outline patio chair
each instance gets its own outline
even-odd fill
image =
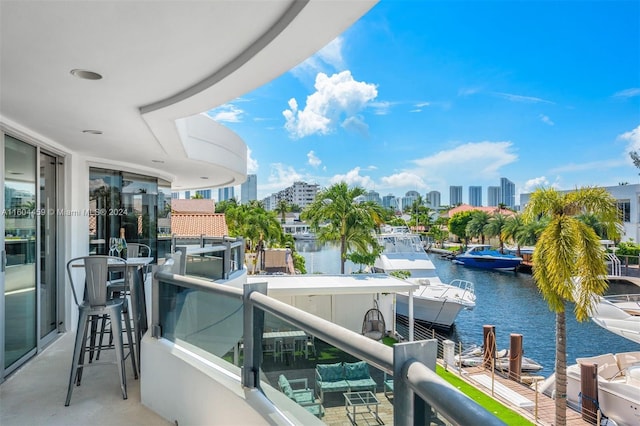
[[[316,399],[314,390],[309,388],[307,378],[295,379],[287,379],[282,373],[278,379],[278,384],[280,391],[320,419],[324,416],[324,408],[321,402]],[[294,386],[299,386],[298,388],[294,389]]]
[[[384,336],[386,332],[386,326],[384,318],[382,314],[378,308],[376,303],[375,307],[367,311],[363,320],[362,331],[363,335],[370,338],[374,340],[381,340]]]
[[[133,341],[127,306],[127,300],[123,298],[112,299],[107,297],[108,262],[117,262],[126,265],[126,260],[111,256],[85,256],[71,259],[67,263],[66,268],[74,300],[79,310],[78,322],[71,369],[65,406],[69,406],[74,384],[80,385],[83,368],[92,365],[104,364],[104,362],[90,362],[85,364],[84,360],[87,349],[91,353],[97,350],[95,333],[98,328],[96,322],[108,318],[112,325],[114,332],[116,359],[123,399],[127,399],[125,364],[126,359],[124,353],[121,322],[123,315],[127,335],[128,343]],[[85,288],[83,300],[79,302],[71,270],[74,266],[83,267],[85,271]],[[131,344],[129,354],[136,379],[138,379],[136,361]],[[89,334],[89,324],[93,333]]]
[[[293,337],[286,337],[281,340],[280,347],[280,359],[282,363],[287,353],[292,354],[293,361],[295,361],[295,356],[297,347],[296,343],[296,339]]]
[[[383,381],[384,393],[385,397],[388,399],[393,396],[394,388],[394,381],[393,376],[389,375],[385,372],[384,373]]]

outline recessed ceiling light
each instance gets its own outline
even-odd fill
[[[86,70],[78,69],[74,69],[70,71],[70,73],[75,76],[82,79],[93,80],[98,80],[103,79],[101,75],[95,72]]]
[[[154,163],[158,163],[162,164],[165,162],[162,160],[150,160]]]
[[[99,130],[86,129],[88,130],[84,130],[81,132],[88,134],[100,135],[104,133],[103,132]]]

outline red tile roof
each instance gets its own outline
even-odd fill
[[[209,236],[220,237],[228,235],[228,229],[224,214],[191,214],[171,213],[171,233],[180,236],[198,236],[202,235]]]
[[[204,214],[208,214],[215,213],[215,201],[211,199],[171,199],[171,206],[172,212],[179,213]]]

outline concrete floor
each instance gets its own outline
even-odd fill
[[[136,425],[163,426],[171,424],[141,404],[139,381],[134,379],[130,363],[127,363],[127,400],[122,399],[116,365],[112,364],[85,368],[81,386],[74,388],[69,408],[64,406],[71,364],[71,357],[75,333],[65,333],[36,357],[10,376],[0,387],[0,424],[4,426],[29,426],[122,425]],[[110,360],[115,359],[114,351],[106,351],[101,355],[101,359]]]

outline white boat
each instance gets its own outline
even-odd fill
[[[522,257],[511,254],[503,254],[496,250],[491,250],[491,245],[485,245],[480,244],[476,245],[469,245],[467,249],[464,253],[456,255],[452,260],[456,263],[475,268],[504,270],[515,270],[523,261]]]
[[[410,232],[407,227],[392,227],[377,235],[377,240],[383,251],[376,260],[373,267],[374,272],[391,273],[401,271],[408,271],[410,275],[407,280],[420,285],[413,293],[414,307],[413,315],[415,319],[429,323],[442,328],[450,328],[461,310],[474,308],[476,299],[473,283],[462,280],[454,280],[449,284],[442,283],[436,272],[435,266],[425,251],[421,240],[419,236]],[[396,297],[396,313],[409,317],[408,306],[409,294],[399,292]]]
[[[483,350],[480,346],[474,346],[460,355],[456,355],[455,358],[457,364],[463,367],[473,367],[482,365],[484,363]],[[508,371],[510,358],[508,349],[504,349],[496,352],[495,364],[495,370],[500,371]],[[524,356],[521,359],[521,373],[532,373],[537,372],[543,369],[543,366],[532,359]]]
[[[567,367],[567,405],[573,409],[580,411],[581,407],[581,386],[580,363],[596,363],[598,367],[598,405],[602,413],[607,419],[602,424],[622,426],[635,426],[640,424],[640,352],[626,352],[615,354],[610,353],[593,357],[583,358],[576,358],[577,364]],[[555,387],[555,373],[538,386],[538,391],[553,397],[553,391]]]
[[[594,310],[591,315],[591,319],[598,325],[616,334],[640,344],[640,294],[622,294],[595,298]]]
[[[303,241],[308,240],[316,240],[316,234],[315,234],[311,232],[297,232],[292,235],[295,240],[299,240]]]

